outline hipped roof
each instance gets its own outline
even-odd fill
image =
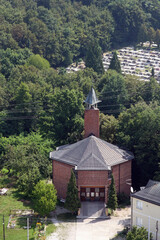
[[[58,148],[57,149],[56,151],[50,152],[50,158],[70,165],[77,166],[77,170],[110,170],[112,166],[125,162],[134,158],[133,154],[132,153],[119,148],[119,147],[109,143],[94,136],[90,136],[90,137],[84,139],[80,141],[70,145],[66,145]]]
[[[160,206],[160,182],[156,181],[149,180],[149,181],[144,189],[137,192],[133,194],[132,193],[132,197],[143,200],[144,201],[151,202],[149,203],[155,204]]]

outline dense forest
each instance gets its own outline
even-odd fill
[[[88,0],[83,1],[73,0],[0,0],[0,132],[0,165],[1,173],[5,173],[16,177],[19,190],[29,197],[31,187],[41,179],[51,176],[51,164],[49,158],[49,152],[59,145],[74,142],[83,138],[83,120],[84,108],[83,101],[93,84],[98,96],[102,101],[99,107],[101,112],[100,121],[101,138],[128,149],[134,153],[135,157],[133,164],[133,185],[137,187],[146,183],[149,178],[160,179],[160,167],[160,85],[152,76],[149,82],[141,81],[134,76],[124,75],[112,68],[105,72],[101,63],[102,52],[115,49],[122,46],[135,45],[141,41],[147,40],[151,41],[153,33],[158,37],[160,26],[160,1],[156,0],[151,1],[137,0]],[[73,73],[66,73],[65,68],[71,63],[81,61],[82,58],[86,61],[87,69]]]

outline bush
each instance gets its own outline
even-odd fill
[[[7,175],[9,172],[9,170],[5,168],[4,167],[1,171],[2,176],[3,175]]]
[[[118,204],[119,206],[123,206],[130,205],[130,197],[128,196],[123,192],[124,193],[119,193],[117,197],[118,199]]]
[[[34,189],[32,194],[33,198],[34,206],[35,210],[43,216],[47,215],[52,211],[55,209],[57,201],[57,193],[55,188],[53,184],[48,184],[44,181],[39,181],[36,185]]]
[[[147,230],[143,227],[139,228],[137,226],[133,226],[132,230],[128,232],[126,240],[148,240],[148,234]],[[153,239],[152,234],[150,234],[150,240],[151,240]]]

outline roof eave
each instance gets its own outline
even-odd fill
[[[116,163],[112,164],[109,165],[112,167],[119,164],[125,163],[125,162],[133,160],[135,158],[131,158],[129,159],[120,161]]]
[[[135,195],[135,193],[134,193],[130,195],[132,196],[131,197],[145,201],[156,205],[160,206],[160,202],[155,202],[157,201],[147,199],[144,197]]]
[[[108,167],[104,168],[100,168],[88,167],[90,168],[77,167],[77,170],[82,171],[106,171],[111,170],[110,166],[107,168]]]
[[[64,163],[65,164],[67,164],[74,167],[77,165],[74,163],[68,162],[60,159],[52,158],[50,159],[53,160]]]

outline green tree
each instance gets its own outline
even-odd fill
[[[32,120],[30,119],[32,115],[31,111],[32,111],[30,106],[32,99],[32,97],[29,91],[28,85],[25,83],[21,82],[20,86],[18,87],[17,91],[14,96],[13,100],[15,105],[15,108],[12,115],[13,119],[15,118],[14,123],[13,121],[13,126],[15,129],[15,133],[28,132],[32,131],[31,130]],[[16,120],[18,121],[15,121]]]
[[[115,115],[113,116],[118,116],[119,112],[121,112],[124,107],[126,103],[128,98],[127,91],[125,85],[125,81],[123,76],[115,71],[111,70],[108,70],[102,77],[100,80],[100,88],[102,88],[100,95],[102,102],[99,106],[100,110],[106,111],[105,112],[105,113]]]
[[[116,129],[118,125],[118,123],[117,119],[113,116],[106,115],[102,113],[100,113],[100,137],[106,141],[111,142],[109,143],[114,143],[115,141],[115,137]]]
[[[120,62],[117,55],[116,51],[114,51],[113,56],[110,63],[109,68],[110,69],[117,71],[119,73],[121,73],[121,67]]]
[[[69,66],[72,62],[73,61],[73,57],[70,50],[67,48],[65,50],[64,48],[63,56],[64,54],[64,59],[63,63],[64,67],[65,67]]]
[[[25,196],[30,198],[32,195],[32,191],[37,182],[41,179],[41,175],[39,171],[38,164],[36,164],[33,160],[33,163],[29,163],[24,159],[22,160],[26,162],[23,165],[24,168],[25,166],[25,170],[20,173],[16,183],[19,191],[20,192]],[[32,161],[32,158],[31,159]]]
[[[41,70],[44,69],[48,69],[50,66],[49,62],[38,54],[34,55],[31,55],[27,61],[27,65],[26,63],[27,66],[32,65]]]
[[[32,193],[32,198],[34,203],[34,207],[37,212],[41,214],[41,216],[48,216],[49,213],[55,209],[57,201],[57,192],[53,184],[48,184],[44,181],[39,181],[34,188],[34,189]]]
[[[143,43],[147,41],[148,36],[148,32],[147,28],[145,24],[142,24],[139,29],[138,35],[137,39],[138,37],[137,41],[138,39],[138,43],[141,42],[141,46],[143,46]]]
[[[143,99],[144,99],[144,97],[146,93],[146,85],[144,81],[139,81],[139,80],[136,76],[127,74],[127,75],[124,76],[125,81],[125,85],[128,96],[128,105],[125,106],[128,108],[132,105],[130,104],[134,104]]]
[[[112,174],[111,179],[111,183],[109,187],[108,194],[108,196],[107,207],[111,209],[112,211],[116,209],[118,205],[117,195],[115,185],[114,178]]]
[[[78,196],[78,189],[76,185],[76,178],[74,173],[72,169],[71,171],[71,175],[68,185],[67,190],[67,194],[66,198],[65,207],[73,213],[76,213],[80,207],[80,200]]]
[[[45,111],[41,114],[40,121],[40,130],[42,134],[46,137],[51,139],[56,140],[57,144],[64,144],[68,142],[73,142],[81,138],[82,136],[81,134],[83,130],[83,120],[82,116],[84,111],[83,101],[83,97],[82,93],[77,91],[73,89],[71,90],[67,89],[59,90],[61,89],[56,89],[54,95],[50,94],[46,96],[46,102],[47,102]]]
[[[135,159],[133,162],[133,187],[137,188],[146,184],[149,179],[153,179],[154,175],[158,168],[158,164],[160,161],[159,152],[160,154],[160,148],[159,144],[157,144],[160,140],[160,108],[156,103],[152,103],[149,105],[143,102],[138,102],[135,106],[131,106],[131,108],[121,113],[118,118],[117,136],[117,140],[118,144],[122,146],[127,148],[134,153]]]
[[[9,48],[8,48],[5,50],[1,49],[0,52],[0,64],[1,66],[0,70],[3,75],[8,78],[9,77],[12,70],[15,66],[20,65],[24,65],[29,57],[30,57],[31,53],[31,51],[29,49],[25,48],[23,49],[13,50]]]
[[[48,157],[48,152],[52,151],[54,146],[52,141],[43,139],[42,136],[36,133],[33,133],[26,136],[21,135],[17,136],[10,136],[9,138],[3,137],[0,138],[0,169],[5,167],[9,170],[12,169],[12,175],[16,177],[19,190],[24,193],[25,196],[30,196],[33,188],[37,182],[41,179],[50,177],[52,173],[52,165]]]
[[[151,45],[155,40],[156,34],[156,33],[153,27],[150,27],[148,30],[148,39],[150,43],[150,47]]]
[[[126,240],[148,240],[148,233],[146,229],[143,227],[137,228],[139,227],[133,226],[132,230],[127,233],[127,236]],[[152,234],[150,234],[150,238],[149,239],[152,240],[153,238],[152,239]]]
[[[158,46],[159,49],[160,43],[160,29],[157,29],[155,38],[155,42]]]
[[[94,71],[100,74],[103,74],[104,72],[104,70],[102,60],[102,51],[100,47],[97,42],[91,41],[88,44],[88,49],[87,47],[86,55],[85,59],[86,67],[91,68],[93,68]]]

